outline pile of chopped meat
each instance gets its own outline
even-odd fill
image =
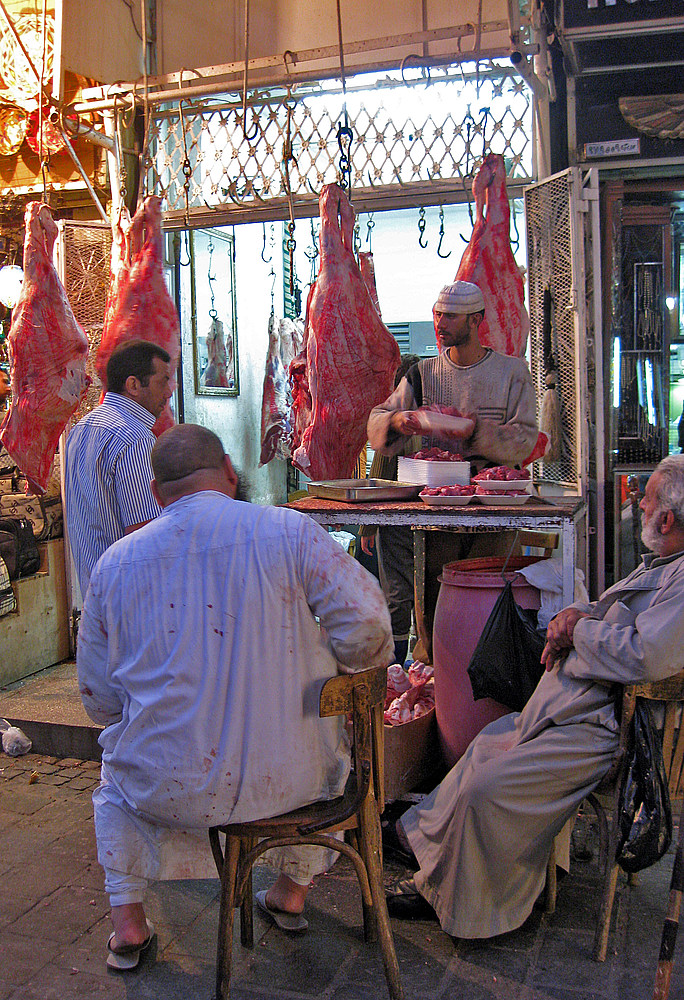
[[[494,481],[505,481],[530,480],[531,476],[529,469],[516,469],[504,465],[490,468],[484,469],[471,478],[473,482]]]
[[[384,720],[386,725],[400,725],[418,718],[429,713],[434,707],[434,668],[419,661],[414,661],[406,672],[399,663],[388,667],[387,692],[385,703]]]
[[[458,462],[463,461],[462,456],[458,453],[452,452],[434,447],[422,449],[411,456],[406,456],[410,458],[431,461],[443,461]]]
[[[449,485],[438,487],[426,487],[420,492],[419,496],[471,496],[475,494],[476,490],[476,485]]]

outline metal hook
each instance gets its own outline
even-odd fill
[[[268,276],[272,278],[270,296],[271,294],[271,313],[274,314],[274,293],[277,276],[273,266],[272,266]]]
[[[423,63],[420,57],[414,53],[410,53],[404,57],[400,65],[400,71],[403,83],[407,83],[404,72],[406,64],[410,61],[414,61],[415,64],[420,67],[423,77],[426,81],[426,87],[430,85],[431,81],[431,73],[429,64]]]
[[[426,221],[425,216],[425,208],[422,206],[419,210],[419,219],[418,223],[419,235],[419,241],[418,239],[419,246],[423,249],[427,248],[428,242],[425,236]]]
[[[439,239],[437,250],[437,255],[443,259],[447,259],[451,255],[451,251],[445,254],[441,253],[441,248],[444,237],[444,213],[443,208],[441,205],[440,208],[439,216],[440,220]]]
[[[375,223],[372,212],[369,212],[368,215],[367,226],[366,243],[368,244],[368,248],[369,252],[372,252],[372,232],[375,226]]]
[[[186,228],[184,235],[185,248],[187,260],[183,262],[179,251],[179,258],[178,260],[179,266],[188,266],[192,263],[191,259],[189,241],[189,232]]]
[[[266,227],[265,223],[262,223],[262,245],[261,258],[264,263],[270,263],[272,260],[272,256],[267,259],[265,256],[266,248]]]
[[[516,239],[511,241],[512,248],[516,253],[519,248],[520,244],[520,236],[517,223],[517,214],[515,204],[515,198],[512,199],[513,217],[513,227],[515,234]]]

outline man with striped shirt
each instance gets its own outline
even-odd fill
[[[82,594],[85,598],[91,572],[98,559],[113,542],[158,516],[162,511],[151,491],[152,472],[150,458],[155,439],[151,429],[172,393],[171,382],[170,355],[158,345],[142,341],[130,341],[113,350],[106,371],[107,390],[103,402],[86,415],[70,432],[66,442],[65,499],[66,526]]]

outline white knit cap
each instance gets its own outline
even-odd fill
[[[484,312],[485,308],[484,298],[478,286],[472,283],[463,281],[457,281],[452,284],[443,286],[433,308],[441,313],[469,314],[479,312]]]

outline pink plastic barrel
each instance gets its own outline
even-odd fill
[[[433,631],[433,658],[435,685],[436,718],[440,742],[445,763],[450,767],[459,759],[477,733],[491,721],[508,713],[511,709],[491,699],[474,700],[467,668],[487,620],[504,584],[501,573],[505,558],[493,556],[476,559],[468,559],[446,564],[439,579],[441,584],[435,611]],[[515,600],[521,607],[540,609],[539,590],[532,586],[515,570],[538,561],[538,557],[515,557],[508,560],[506,578],[512,582]]]

